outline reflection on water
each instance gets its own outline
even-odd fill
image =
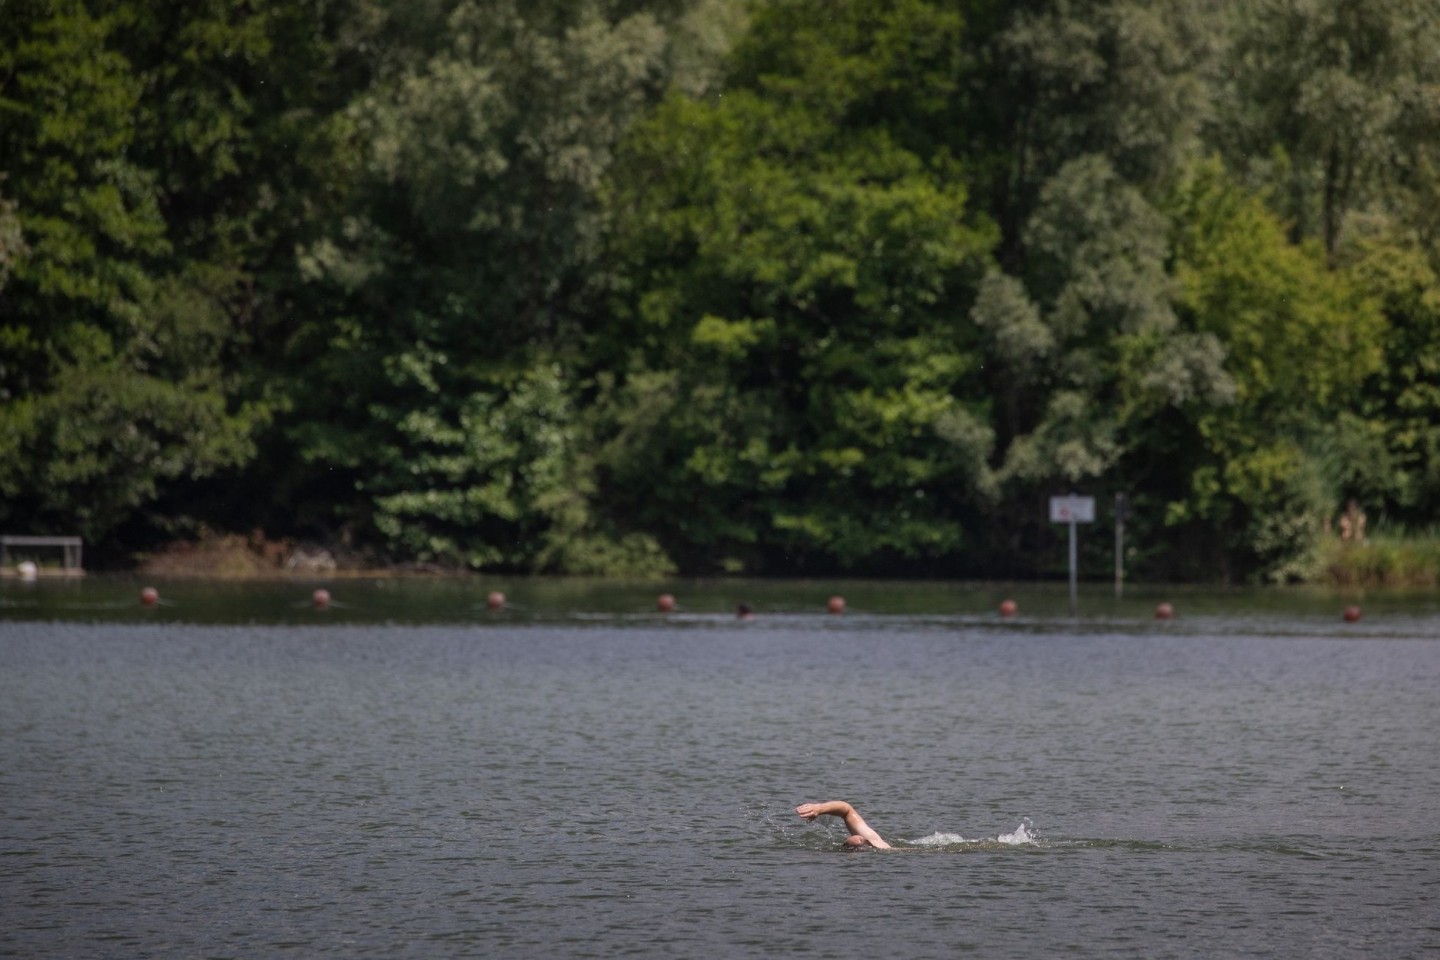
[[[901,614],[850,584],[847,616],[823,614],[833,583],[748,593],[761,615],[745,624],[728,614],[729,585],[674,591],[689,607],[671,618],[642,609],[653,585],[611,594],[611,607],[507,583],[517,608],[494,618],[483,609],[486,585],[329,585],[344,608],[315,612],[293,584],[248,585],[203,603],[178,583],[160,585],[173,607],[0,620],[0,956],[768,956],[799,954],[893,957],[1413,956],[1440,949],[1433,912],[1440,848],[1436,613],[1410,599],[1350,625],[1329,614],[1187,598],[1174,622],[1144,617],[1145,602],[1072,621],[1025,594],[1014,622],[990,614],[989,589],[936,586]],[[797,802],[848,798],[899,851],[838,855],[844,829],[795,817]],[[120,602],[139,587],[93,579],[72,601]],[[213,621],[245,605],[268,611],[226,626]]]

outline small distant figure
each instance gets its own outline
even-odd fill
[[[1338,524],[1341,541],[1365,542],[1366,517],[1355,500],[1351,499],[1347,504],[1345,512],[1338,518]]]
[[[807,821],[812,821],[823,815],[829,815],[842,818],[849,832],[845,844],[846,850],[855,850],[867,848],[893,849],[864,819],[852,805],[842,800],[833,800],[820,803],[805,803],[796,807],[796,813]]]
[[[747,621],[754,619],[754,612],[752,606],[746,602],[739,602],[736,607],[736,615],[738,619]]]

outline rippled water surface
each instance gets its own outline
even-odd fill
[[[243,625],[169,611],[25,618],[16,591],[0,625],[0,955],[31,957],[863,956],[870,957],[1411,957],[1440,953],[1440,617],[1423,603],[1346,626],[1334,614],[1215,609],[1162,624],[1122,609],[1082,619],[1046,615],[1007,621],[973,611],[863,612],[834,618],[795,607],[744,623],[711,608],[668,617],[619,609],[486,616],[467,594],[441,622],[400,624],[340,608],[321,618],[303,604]],[[848,798],[898,850],[841,853],[839,823],[802,823],[796,803]],[[70,594],[90,611],[112,601]]]

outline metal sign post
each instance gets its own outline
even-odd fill
[[[1078,611],[1077,558],[1077,523],[1094,523],[1094,497],[1083,497],[1072,494],[1064,497],[1051,497],[1050,502],[1050,520],[1054,523],[1067,523],[1069,528],[1069,575],[1071,616],[1076,616]]]
[[[1115,597],[1120,600],[1123,596],[1124,566],[1123,558],[1124,544],[1124,529],[1126,520],[1128,516],[1128,502],[1125,493],[1115,493]]]

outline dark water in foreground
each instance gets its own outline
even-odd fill
[[[836,618],[796,609],[744,623],[711,611],[670,618],[620,610],[486,617],[467,596],[465,616],[429,623],[368,622],[364,602],[317,616],[301,603],[259,623],[224,625],[176,608],[26,619],[14,605],[0,623],[0,955],[23,957],[542,957],[679,956],[1054,957],[1413,957],[1440,953],[1440,616],[1421,603],[1344,626],[1330,605],[1312,616],[1189,598],[1171,624],[1119,614],[1002,620],[976,612],[869,613]],[[841,854],[838,827],[804,824],[790,811],[797,802],[849,798],[900,851]]]

